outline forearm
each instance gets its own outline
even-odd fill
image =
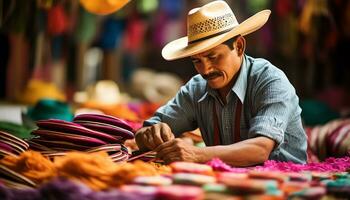
[[[258,137],[256,138],[250,139],[236,143],[231,145],[221,146],[216,146],[201,148],[199,154],[198,154],[200,162],[206,162],[214,158],[219,158],[224,162],[233,166],[249,166],[258,164],[262,163],[267,160],[274,146],[275,142],[269,138],[263,137]]]

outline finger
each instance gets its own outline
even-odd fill
[[[182,161],[183,160],[179,155],[178,153],[172,152],[174,153],[170,153],[166,155],[163,159],[163,161],[167,162],[165,163],[170,163],[178,161]]]
[[[161,127],[161,136],[164,142],[169,141],[173,139],[174,139],[174,135],[171,130],[169,126],[165,124],[162,126]]]
[[[165,142],[162,140],[161,133],[161,127],[159,125],[155,125],[154,127],[153,125],[151,129],[153,136],[154,147],[156,147],[162,144],[163,143]]]
[[[147,132],[144,134],[144,143],[147,148],[151,150],[154,149],[153,138],[151,134]]]
[[[166,157],[169,154],[174,153],[179,154],[179,150],[180,150],[178,146],[176,146],[173,142],[172,145],[170,145],[161,149],[161,150],[157,152],[157,157],[162,158]]]
[[[144,150],[148,147],[145,144],[145,139],[144,132],[140,131],[136,132],[135,136],[135,140],[137,145],[140,150]]]
[[[172,139],[171,141],[165,142],[164,143],[160,145],[156,148],[155,149],[154,151],[158,152],[164,150],[162,149],[167,148],[173,146],[173,142],[174,142]]]

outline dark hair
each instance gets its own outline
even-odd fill
[[[234,50],[234,48],[233,44],[240,35],[238,35],[234,37],[229,39],[230,40],[227,40],[221,44],[227,45],[230,49],[230,50]]]

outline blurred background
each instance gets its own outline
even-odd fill
[[[72,115],[84,112],[92,112],[110,114],[139,124],[174,95],[181,85],[187,82],[196,72],[189,59],[182,59],[169,62],[161,58],[161,49],[166,43],[186,35],[186,15],[191,8],[203,5],[210,1],[200,0],[153,0],[109,1],[69,0],[0,0],[0,120],[16,122],[16,115],[20,109],[22,120],[23,114],[33,120],[43,119],[53,117],[70,120]],[[325,123],[333,119],[349,116],[350,110],[350,68],[347,55],[350,50],[350,0],[227,0],[240,22],[259,11],[265,9],[272,9],[272,14],[267,24],[260,30],[247,36],[247,55],[265,58],[284,71],[294,86],[300,98],[300,104],[303,109],[303,119],[306,126],[312,126]],[[111,11],[100,3],[120,4],[117,10]]]

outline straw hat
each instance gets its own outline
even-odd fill
[[[234,14],[228,4],[224,1],[219,0],[211,2],[201,7],[190,10],[187,17],[187,36],[180,38],[169,43],[162,49],[162,56],[167,60],[173,60],[186,57],[200,53],[210,49],[218,45],[235,36],[240,35],[244,36],[261,28],[267,21],[271,12],[270,10],[264,10],[257,13],[241,23],[238,22]]]
[[[176,94],[182,85],[183,83],[181,79],[177,76],[173,74],[164,72],[162,73],[156,73],[152,79],[148,84],[144,85],[144,88],[143,92],[146,99],[151,102],[156,103],[164,104],[176,95]]]
[[[126,5],[130,0],[80,0],[80,2],[85,9],[90,12],[96,14],[103,15],[110,14],[120,9]]]
[[[99,105],[113,105],[117,104],[121,102],[121,96],[119,88],[116,82],[115,82],[111,80],[100,80],[95,84],[88,86],[86,90],[87,92],[87,97],[88,97],[87,101],[93,102]]]
[[[130,92],[135,96],[146,99],[150,102],[158,104],[164,104],[168,101],[175,96],[178,91],[183,84],[181,78],[176,75],[171,73],[161,72],[157,72],[150,69],[144,68],[139,68],[132,73],[131,80],[131,85]]]

